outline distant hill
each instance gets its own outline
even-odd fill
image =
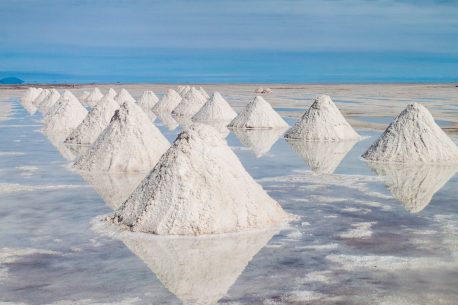
[[[0,79],[0,84],[21,84],[25,82],[23,80],[16,77],[7,77]]]

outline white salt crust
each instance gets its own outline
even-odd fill
[[[85,100],[85,101],[89,106],[94,107],[103,97],[104,96],[100,90],[97,87],[93,89],[93,90]]]
[[[370,161],[381,162],[419,163],[458,163],[458,147],[435,122],[434,119],[428,110],[420,104],[416,103],[407,106],[376,141],[369,148],[362,156],[364,158]]]
[[[38,110],[43,114],[47,114],[48,112],[55,103],[59,100],[61,96],[59,92],[56,90],[51,88],[50,93],[42,102],[38,107]]]
[[[308,141],[331,141],[354,140],[360,140],[361,138],[346,120],[330,97],[326,95],[321,95],[314,100],[314,102],[297,123],[286,132],[285,137],[292,139],[298,139]]]
[[[137,104],[127,100],[115,113],[106,129],[102,132],[87,152],[80,156],[75,162],[74,167],[80,170],[98,172],[108,171],[115,172],[131,172],[150,171],[170,145],[168,141],[154,125],[143,111]]]
[[[136,103],[136,101],[130,94],[127,90],[123,88],[123,90],[122,88],[116,97],[115,100],[117,102],[121,105],[127,101],[134,103]]]
[[[261,96],[256,96],[246,107],[229,123],[228,127],[231,128],[258,129],[283,128],[289,127],[288,125],[281,117],[272,107],[269,103],[264,100]]]
[[[163,113],[171,113],[174,108],[182,101],[182,97],[175,90],[171,89],[169,89],[165,95],[162,98],[153,108],[154,113],[158,114]]]
[[[196,114],[192,117],[192,121],[197,122],[211,122],[226,121],[230,121],[238,115],[232,108],[227,101],[223,98],[219,92],[215,92],[212,96]]]
[[[288,218],[286,213],[281,208],[246,171],[236,156],[219,133],[211,127],[203,124],[196,124],[179,134],[174,143],[162,157],[152,171],[132,194],[112,218],[114,222],[128,226],[131,230],[164,235],[193,235],[227,233],[259,228],[271,227],[284,221]]]
[[[182,100],[173,110],[171,115],[186,117],[190,118],[198,112],[203,105],[207,102],[207,98],[198,90],[193,87],[183,96]]]

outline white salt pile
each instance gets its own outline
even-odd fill
[[[178,86],[177,91],[182,97],[186,94],[191,90],[191,87],[189,86]]]
[[[330,141],[353,140],[360,140],[361,138],[346,120],[329,96],[325,95],[321,95],[314,100],[314,102],[295,125],[286,132],[285,137],[292,139],[299,139],[309,141]]]
[[[108,92],[106,93],[104,97],[115,99],[116,95],[117,97],[117,93],[113,88],[109,88]]]
[[[90,93],[91,92],[85,91],[79,96],[79,100],[83,103],[86,103],[86,101],[90,94]]]
[[[157,114],[162,113],[171,113],[174,108],[182,101],[182,97],[175,90],[171,89],[170,88],[167,92],[157,104],[153,107],[153,111]]]
[[[153,111],[153,107],[159,102],[159,100],[155,93],[152,91],[144,91],[144,93],[143,94],[138,102],[138,104],[150,118],[154,118],[155,116]]]
[[[258,129],[283,128],[288,127],[288,125],[281,117],[271,106],[269,103],[264,100],[261,96],[257,96],[254,100],[247,105],[229,124],[228,127],[233,128]]]
[[[127,101],[129,101],[135,103],[136,103],[136,101],[130,94],[127,90],[123,88],[116,97],[115,100],[119,104],[121,105]]]
[[[48,121],[53,117],[55,112],[64,104],[66,104],[70,99],[72,103],[79,103],[78,99],[69,91],[65,90],[61,97],[50,107],[46,113],[44,113],[44,122],[46,125]]]
[[[106,129],[102,132],[87,152],[78,158],[73,166],[79,170],[96,172],[107,171],[118,172],[141,171],[150,171],[170,145],[166,139],[156,127],[152,123],[145,113],[134,103],[130,101],[126,101],[115,113]]]
[[[35,107],[38,108],[38,107],[47,97],[50,93],[50,90],[46,89],[43,89],[34,101],[32,102]]]
[[[60,99],[61,95],[60,94],[57,90],[51,88],[50,93],[42,102],[38,107],[38,110],[43,114],[47,114],[48,112],[56,102]]]
[[[165,153],[149,175],[132,194],[112,218],[114,222],[128,226],[134,231],[138,231],[164,235],[193,235],[227,233],[259,228],[271,227],[285,221],[288,217],[276,201],[271,198],[253,179],[246,171],[239,160],[218,132],[211,127],[201,124],[196,124],[179,134],[171,148]]]
[[[77,144],[92,144],[102,132],[109,124],[116,110],[119,109],[119,105],[113,98],[109,97],[105,97],[96,104],[81,123],[70,134],[65,141],[66,143]]]
[[[46,134],[54,136],[59,135],[59,138],[65,139],[70,133],[75,128],[83,121],[87,114],[87,111],[77,99],[69,92],[63,95],[60,100],[55,104],[60,103],[60,107],[53,112],[54,113],[49,113],[45,120],[45,126],[43,130]]]
[[[191,118],[195,122],[209,122],[226,121],[230,121],[237,116],[237,114],[228,103],[221,95],[219,92],[215,92],[212,96],[196,114]]]
[[[435,122],[434,119],[428,110],[420,104],[415,103],[410,105],[393,121],[376,142],[372,144],[362,157],[370,161],[383,162],[422,163],[436,163],[449,162],[458,163],[458,148],[456,145]]]
[[[92,107],[96,105],[103,97],[104,96],[100,90],[97,87],[93,89],[93,90],[85,100],[85,101],[88,105]]]
[[[197,113],[200,109],[207,101],[206,97],[199,91],[193,87],[183,96],[182,101],[173,109],[172,114],[176,116],[191,117]]]
[[[356,143],[358,141],[339,141],[335,142],[323,141],[305,141],[286,139],[287,143],[290,144],[294,151],[299,154],[308,165],[313,172],[320,174],[333,174],[341,162]]]
[[[385,184],[395,198],[399,200],[409,212],[414,213],[422,211],[431,201],[434,194],[440,190],[457,172],[458,166],[425,164],[382,163],[376,162],[369,162],[369,166],[374,170],[377,175],[386,177]]]
[[[30,87],[32,88],[28,88],[28,89],[22,97],[21,99],[21,103],[24,108],[31,114],[35,113],[37,109],[37,108],[33,103],[34,100],[39,96],[43,89],[42,88],[38,88]]]
[[[272,146],[276,143],[279,138],[284,132],[287,128],[275,128],[273,129],[234,129],[233,132],[240,142],[243,145],[249,149],[258,158],[259,158],[265,155],[271,150]]]
[[[261,88],[257,88],[255,91],[255,93],[259,93],[263,94],[268,93],[272,93],[272,90],[270,88],[266,88],[260,87]]]
[[[208,93],[207,93],[203,87],[199,87],[199,90],[203,96],[207,99],[211,98],[210,97]]]

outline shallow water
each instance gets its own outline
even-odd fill
[[[366,139],[336,149],[325,145],[305,146],[289,143],[278,134],[267,131],[254,133],[230,133],[226,139],[248,171],[289,213],[297,215],[298,219],[282,230],[208,238],[156,238],[138,234],[130,234],[111,236],[94,229],[97,216],[110,213],[130,191],[141,178],[133,176],[82,177],[69,166],[76,152],[57,143],[51,144],[40,131],[40,116],[30,116],[14,99],[8,106],[9,112],[0,122],[0,302],[35,304],[250,304],[454,304],[458,298],[458,179],[455,168],[406,168],[378,167],[364,162],[359,157],[380,133],[373,131],[359,131]],[[154,122],[171,142],[181,128],[167,117],[164,124],[159,118]],[[286,119],[291,124],[296,120]]]

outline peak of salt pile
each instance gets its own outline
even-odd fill
[[[192,118],[193,122],[203,122],[226,121],[230,121],[237,116],[237,114],[228,103],[221,95],[219,92],[215,92],[212,96]]]
[[[139,101],[138,104],[150,118],[155,118],[154,111],[153,113],[153,108],[159,101],[158,97],[156,95],[153,91],[144,91],[144,92]]]
[[[309,141],[331,141],[354,140],[360,140],[361,138],[346,120],[330,97],[326,95],[321,95],[315,99],[312,105],[304,114],[298,122],[286,132],[285,137],[292,139],[299,139]]]
[[[339,141],[335,142],[323,141],[305,141],[286,139],[286,143],[290,144],[294,151],[302,157],[303,159],[309,166],[312,171],[318,174],[333,174],[341,162],[356,143],[358,141]]]
[[[257,129],[284,128],[288,127],[288,125],[281,117],[272,107],[269,103],[264,100],[261,96],[256,96],[238,115],[238,116],[233,119],[227,127],[234,128]]]
[[[116,97],[115,100],[116,101],[121,105],[127,101],[134,103],[136,103],[136,101],[130,94],[127,90],[123,88]]]
[[[205,305],[213,305],[223,298],[252,259],[269,241],[278,232],[272,229],[252,232],[246,232],[242,234],[229,234],[222,236],[180,237],[166,238],[160,238],[156,236],[146,236],[142,234],[122,233],[117,235],[126,246],[145,263],[167,289],[179,299],[182,304]]]
[[[33,103],[34,100],[39,96],[43,89],[42,88],[38,88],[30,87],[24,94],[21,99],[21,103],[23,107],[27,110],[29,114],[32,114],[36,112],[37,108]]]
[[[170,88],[167,92],[157,104],[153,107],[153,111],[157,114],[162,113],[171,113],[174,108],[182,101],[182,97],[175,90],[171,89]]]
[[[104,96],[100,90],[98,89],[100,88],[95,87],[93,90],[85,100],[88,105],[92,107],[96,105],[103,97]]]
[[[34,101],[32,102],[34,106],[38,108],[38,107],[47,97],[50,93],[50,90],[46,89],[43,89]]]
[[[186,94],[191,90],[191,87],[189,86],[178,86],[177,90],[178,94],[183,97]]]
[[[203,94],[199,91],[193,87],[183,96],[182,101],[173,109],[172,114],[176,116],[193,117],[191,116],[195,115],[206,102],[207,100]]]
[[[48,111],[44,113],[44,121],[45,125],[46,125],[60,107],[65,104],[70,100],[73,103],[79,103],[78,99],[69,91],[65,90],[61,97],[51,106],[49,107]]]
[[[199,87],[199,93],[200,91],[202,95],[207,99],[211,98],[210,97],[208,93],[207,93],[203,87]]]
[[[45,126],[43,130],[45,134],[62,137],[62,140],[66,138],[73,129],[74,129],[83,121],[87,114],[87,111],[71,93],[63,95],[60,100],[55,104],[60,103],[60,107],[53,112],[49,114],[45,119]]]
[[[73,166],[79,170],[99,172],[108,171],[114,172],[150,171],[170,145],[168,141],[152,123],[143,110],[134,103],[130,101],[126,101],[115,113],[106,129],[102,132],[87,152],[78,158]]]
[[[272,146],[276,143],[279,138],[284,132],[286,128],[276,128],[272,129],[234,129],[233,132],[242,145],[246,147],[252,152],[254,153],[257,158],[259,158],[267,154],[271,150]]]
[[[117,95],[117,93],[113,88],[109,88],[108,92],[106,93],[104,97],[115,99]]]
[[[52,107],[60,98],[61,97],[60,93],[56,90],[55,89],[51,89],[49,94],[38,107],[38,110],[43,114],[47,114],[48,112]]]
[[[161,121],[163,126],[164,126],[169,130],[175,130],[179,125],[177,121],[172,117],[170,113],[164,112],[159,112],[157,115]]]
[[[113,98],[109,97],[105,97],[96,104],[81,123],[70,134],[65,141],[66,143],[79,144],[92,144],[102,132],[109,124],[116,110],[119,109],[119,105]]]
[[[416,103],[407,106],[376,141],[369,148],[362,156],[364,158],[370,161],[382,162],[425,163],[436,163],[449,162],[458,163],[458,147],[435,122],[434,119],[428,110],[420,104]]]
[[[193,235],[227,233],[259,228],[272,227],[286,220],[288,215],[281,208],[246,171],[240,161],[217,131],[209,126],[201,124],[195,124],[178,135],[174,143],[162,157],[152,171],[113,216],[113,221],[130,227],[134,231],[138,231],[164,235]]]
[[[412,213],[417,213],[423,210],[431,201],[433,196],[437,192],[454,176],[458,169],[458,166],[454,165],[414,164],[390,163],[369,162],[369,166],[374,170],[377,175],[386,177],[385,184],[394,197],[402,203],[406,210]]]

